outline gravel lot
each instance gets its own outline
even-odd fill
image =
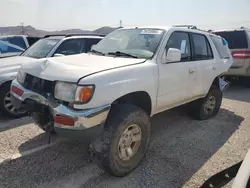
[[[87,144],[70,141],[60,140],[53,136],[51,141],[54,145],[45,149],[26,156],[9,161],[0,164],[0,188],[6,188],[10,187],[37,188],[87,188],[96,187],[100,188],[104,187],[111,188],[160,187],[164,188],[187,187],[199,187],[207,178],[221,170],[230,166],[242,160],[250,147],[250,89],[238,86],[231,86],[224,95],[222,109],[216,118],[204,121],[196,121],[188,117],[185,113],[182,108],[179,108],[162,113],[152,118],[152,126],[153,128],[151,144],[147,155],[141,164],[134,172],[123,178],[117,178],[109,176],[97,168],[89,156]],[[48,136],[44,133],[27,118],[23,118],[20,120],[0,120],[0,160],[6,158],[19,152],[24,153],[40,146],[47,144],[48,140]]]

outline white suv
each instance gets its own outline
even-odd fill
[[[228,70],[233,61],[228,48],[221,37],[200,30],[183,27],[138,27],[118,29],[106,36],[94,47],[90,53],[50,59],[35,60],[22,66],[18,74],[17,79],[12,82],[11,91],[13,104],[18,108],[24,108],[30,112],[34,120],[44,131],[56,133],[60,136],[92,140],[91,148],[94,158],[99,166],[111,174],[117,176],[124,176],[133,170],[140,162],[147,150],[150,140],[151,126],[150,117],[158,113],[183,104],[189,104],[190,115],[201,120],[211,118],[217,114],[221,106],[223,83],[219,76]]]

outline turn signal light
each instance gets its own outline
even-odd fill
[[[93,94],[93,87],[85,87],[81,88],[81,89],[79,93],[79,101],[86,103],[87,102],[90,100]]]
[[[73,121],[75,120],[67,116],[57,115],[54,116],[54,121],[56,124],[68,126],[74,126],[75,121]]]

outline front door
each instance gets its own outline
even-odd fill
[[[181,52],[181,62],[170,63],[158,62],[159,74],[158,99],[157,97],[157,111],[160,112],[179,105],[186,102],[188,100],[193,97],[195,86],[197,74],[195,62],[192,59],[190,36],[188,32],[174,31],[170,36],[165,48],[166,52],[170,48],[178,48]]]

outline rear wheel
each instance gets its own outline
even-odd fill
[[[6,84],[2,85],[0,92],[0,110],[3,115],[6,116],[10,117],[15,118],[21,117],[26,115],[28,113],[24,110],[22,110],[16,109],[12,103],[11,99],[10,88],[11,83],[4,83]]]
[[[221,105],[222,99],[222,91],[216,86],[212,86],[206,97],[203,98],[193,102],[189,104],[189,114],[196,119],[201,120],[203,120],[208,119],[217,115],[219,111]]]
[[[147,150],[150,140],[150,130],[151,124],[148,115],[143,110],[138,107],[124,104],[125,105],[114,105],[112,108],[106,123],[104,132],[101,136],[92,142],[91,146],[91,150],[93,154],[94,160],[100,168],[104,169],[107,172],[112,175],[121,177],[126,175],[139,165]]]

